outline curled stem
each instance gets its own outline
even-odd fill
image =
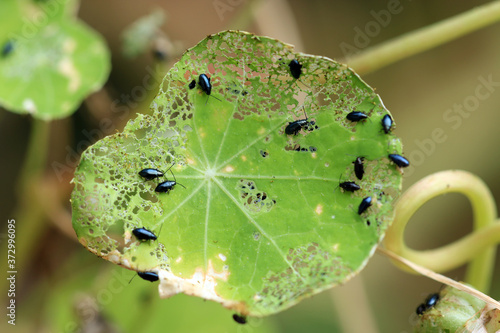
[[[465,281],[474,286],[480,291],[487,292],[490,286],[495,254],[495,249],[494,245],[500,242],[500,223],[495,222],[497,214],[495,203],[491,193],[482,180],[468,172],[457,170],[451,170],[433,174],[421,180],[406,191],[398,201],[395,207],[395,217],[392,225],[388,230],[385,237],[384,246],[389,250],[417,264],[437,272],[444,272],[462,265],[471,261],[467,271]],[[439,195],[452,192],[463,193],[470,201],[473,209],[474,227],[473,233],[448,245],[433,250],[419,251],[408,248],[404,242],[404,229],[411,216],[427,201]],[[406,268],[395,262],[399,267]]]

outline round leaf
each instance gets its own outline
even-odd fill
[[[0,84],[3,88],[0,93],[0,105],[11,111],[18,113],[29,113],[39,119],[51,119],[65,117],[75,111],[83,99],[90,93],[99,89],[107,78],[110,68],[110,55],[103,39],[91,29],[79,21],[67,16],[74,5],[74,1],[39,3],[23,1],[17,3],[10,0],[0,3],[0,12],[9,15],[4,21],[0,13],[3,29],[0,35]]]
[[[298,302],[302,298],[347,281],[363,268],[392,220],[391,202],[400,193],[401,171],[388,158],[388,154],[402,154],[400,140],[389,131],[384,132],[381,121],[388,113],[378,95],[349,68],[326,58],[296,53],[291,46],[277,40],[241,32],[227,31],[208,37],[186,52],[178,63],[167,73],[158,96],[152,104],[153,115],[141,115],[129,122],[123,132],[101,140],[84,153],[74,178],[75,188],[72,196],[73,224],[81,243],[97,255],[130,269],[157,273],[160,279],[159,293],[165,297],[181,292],[220,302],[225,306],[244,314],[262,316],[280,311]],[[163,177],[148,181],[137,174],[144,168],[154,168],[164,172]],[[157,236],[157,240],[139,240],[132,231],[143,226]],[[166,194],[154,190],[159,182],[178,181]],[[352,111],[364,112],[369,118],[359,121],[350,121],[345,117]],[[352,163],[359,159],[363,164],[364,177],[358,180]],[[354,192],[344,190],[339,183],[354,182],[361,188]],[[205,83],[203,73],[210,79],[210,96]],[[300,69],[290,64],[295,59]]]

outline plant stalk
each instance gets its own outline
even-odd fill
[[[15,265],[13,269],[7,267],[7,260],[0,260],[0,270],[4,272],[13,270],[17,272],[18,279],[22,279],[27,270],[26,266],[29,260],[32,256],[32,251],[37,239],[42,233],[44,225],[41,220],[43,213],[42,207],[43,203],[38,200],[37,192],[45,165],[47,156],[48,145],[50,133],[50,123],[37,119],[33,119],[32,127],[25,160],[22,167],[18,183],[17,198],[17,205],[12,213],[11,217],[16,220],[15,255]],[[7,280],[3,278],[0,282],[0,291],[5,291],[7,286]]]
[[[499,0],[477,7],[466,12],[403,35],[380,44],[351,57],[340,61],[347,64],[359,74],[365,74],[375,71],[398,61],[433,48],[463,36],[479,29],[500,21],[500,2]]]

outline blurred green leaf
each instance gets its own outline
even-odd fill
[[[184,295],[180,295],[168,300],[163,300],[158,297],[156,286],[136,278],[130,282],[135,273],[119,267],[110,267],[111,265],[101,262],[90,262],[87,252],[81,252],[71,257],[67,264],[62,265],[58,268],[59,274],[47,280],[42,280],[31,292],[32,299],[18,304],[18,311],[21,315],[16,325],[24,328],[23,332],[43,331],[52,332],[111,332],[129,333],[162,331],[168,325],[168,332],[201,332],[205,333],[218,332],[233,332],[239,324],[235,323],[230,314],[218,304]],[[261,320],[249,320],[249,326],[258,328],[258,332],[276,332],[275,325],[271,319]]]
[[[418,318],[415,322],[413,328],[415,333],[423,332],[430,333],[453,332],[500,332],[500,311],[491,307],[487,307],[485,302],[468,293],[449,286],[448,286],[439,293],[439,299],[436,305],[425,311]]]
[[[161,9],[157,9],[148,15],[141,18],[134,22],[124,31],[122,36],[123,40],[123,52],[126,57],[133,58],[145,52],[151,45],[155,38],[159,37],[159,29],[165,22],[165,14]]]
[[[401,142],[393,134],[382,131],[381,118],[388,113],[377,94],[346,66],[326,58],[295,53],[292,47],[277,40],[239,32],[229,31],[208,37],[186,52],[178,63],[167,73],[158,96],[152,105],[153,116],[141,115],[129,122],[123,132],[101,140],[83,154],[74,179],[75,189],[72,195],[73,225],[81,243],[98,256],[138,271],[152,271],[160,276],[160,296],[168,297],[180,292],[216,301],[237,312],[260,316],[271,314],[292,306],[302,298],[347,281],[364,267],[392,220],[392,200],[399,195],[402,177],[398,168],[387,159],[388,154],[401,152]],[[189,84],[201,74],[210,75],[213,88],[210,97],[197,85],[190,90]],[[310,123],[295,136],[284,133],[289,122],[304,118],[304,111]],[[165,172],[165,178],[145,182],[137,173],[144,168],[156,168]],[[131,234],[134,228],[145,227],[158,235],[158,241],[139,241]],[[157,183],[177,179],[185,188],[177,186],[168,194],[154,192]],[[365,176],[359,181],[354,174],[353,162],[359,155],[365,158]],[[288,64],[295,58],[304,66],[299,80],[292,78]],[[357,123],[346,120],[346,115],[354,110],[368,113],[369,119]],[[356,181],[362,189],[352,193],[339,189],[339,181]],[[372,197],[373,206],[359,216],[358,208],[365,197]]]
[[[18,113],[29,113],[37,118],[50,120],[67,116],[74,112],[86,96],[102,87],[110,71],[110,54],[102,37],[78,20],[72,17],[76,1],[20,1],[8,0],[0,2],[0,47],[2,51],[0,55],[0,105],[9,110]]]

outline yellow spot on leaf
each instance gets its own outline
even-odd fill
[[[182,261],[182,257],[178,257],[176,260],[176,263],[178,263]]]
[[[257,132],[258,135],[263,135],[265,133],[266,129],[263,127],[261,127]]]
[[[241,156],[242,161],[244,161],[244,163],[247,159],[248,158],[244,155]]]
[[[75,92],[80,87],[81,83],[80,74],[79,74],[70,58],[66,57],[59,62],[58,69],[60,73],[64,76],[68,78],[69,81],[68,86],[68,91],[73,92]]]
[[[64,53],[73,53],[76,48],[76,43],[74,40],[70,39],[66,39],[63,44],[63,47]]]
[[[318,215],[322,214],[323,210],[323,206],[320,204],[319,203],[316,207],[315,211]]]
[[[228,172],[232,172],[234,171],[234,167],[230,165],[228,166],[224,169],[224,171],[230,173]]]

